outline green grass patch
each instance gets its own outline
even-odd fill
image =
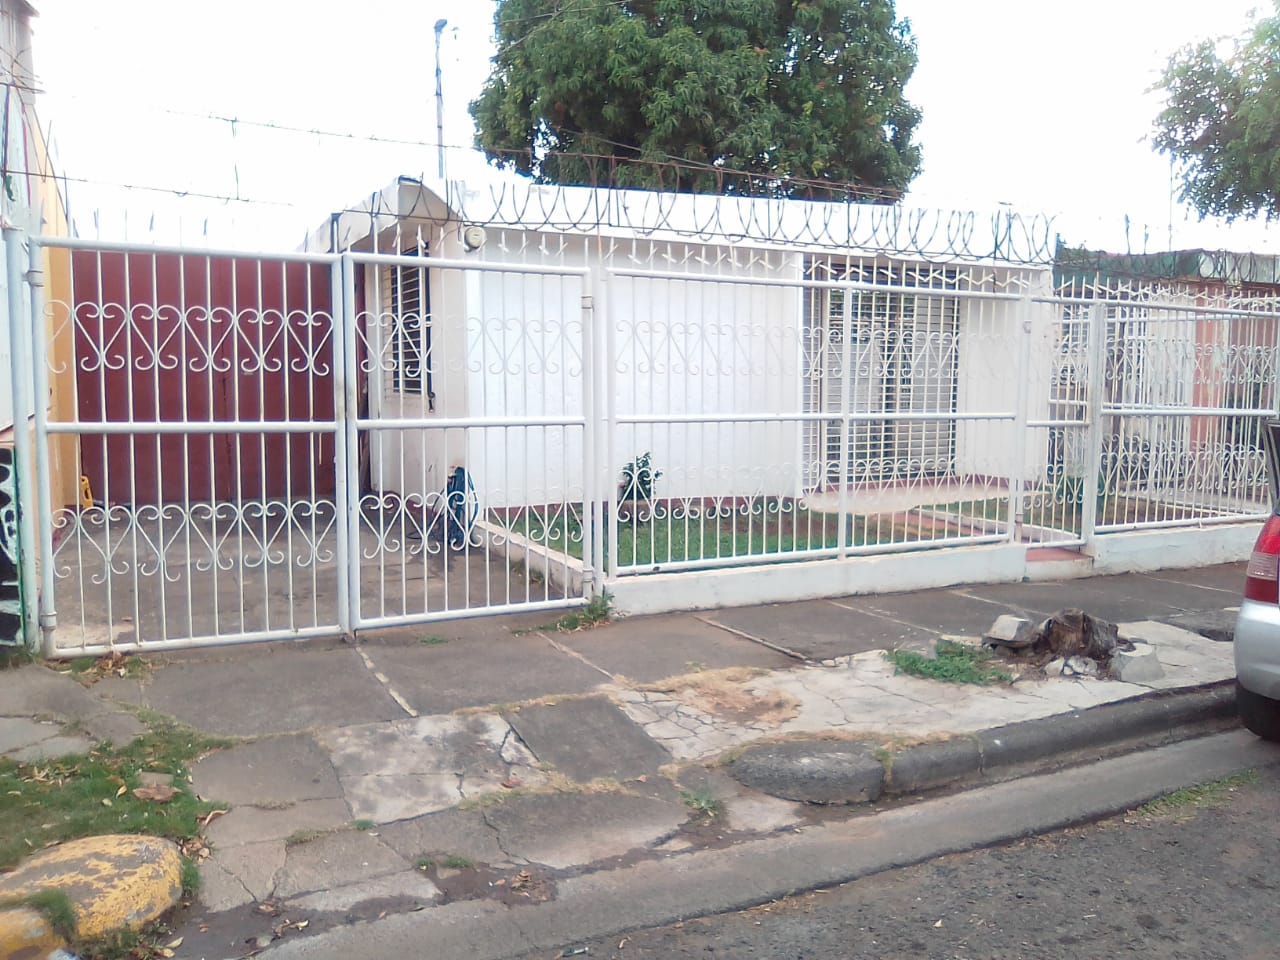
[[[87,836],[112,833],[145,834],[185,840],[198,836],[201,820],[217,806],[194,797],[188,783],[189,766],[195,758],[226,743],[200,734],[176,722],[152,713],[141,714],[151,730],[123,748],[103,746],[85,754],[26,764],[0,758],[0,870],[11,868],[26,856],[49,845]],[[178,792],[166,802],[136,798],[132,791],[141,786],[140,774],[147,771],[171,774]]]
[[[458,870],[471,869],[474,865],[470,859],[459,855],[450,855],[443,858],[441,862],[442,866],[448,869],[454,869]]]
[[[1011,674],[992,665],[994,657],[986,651],[954,643],[939,641],[936,646],[936,657],[931,658],[916,652],[901,650],[886,651],[885,656],[895,667],[898,673],[947,682],[986,685],[1012,681]]]
[[[426,856],[419,856],[415,862],[415,867],[420,870],[424,871],[428,871],[432,869],[437,865],[433,858]]]
[[[1255,784],[1260,780],[1256,771],[1251,769],[1240,773],[1175,791],[1154,800],[1138,808],[1137,812],[1144,816],[1162,818],[1188,819],[1201,809],[1214,809],[1225,805],[1233,793],[1243,786]]]
[[[784,554],[802,550],[838,548],[840,544],[838,515],[806,510],[790,500],[771,498],[746,507],[727,504],[722,508],[694,508],[699,516],[685,516],[679,504],[625,506],[618,516],[618,562],[620,566],[649,565],[747,555]],[[504,526],[546,548],[582,559],[583,529],[577,510],[546,513],[531,509],[514,518],[490,517],[495,526]],[[904,540],[899,521],[883,517],[853,515],[849,518],[845,538],[847,547]]]
[[[0,898],[0,910],[26,907],[34,910],[42,915],[48,922],[53,931],[70,943],[77,937],[77,921],[73,907],[67,893],[58,889],[44,889],[24,897],[10,898]]]
[[[419,641],[421,644],[431,646],[448,644],[450,638],[436,635],[430,635],[425,637],[420,638]]]
[[[358,831],[367,831],[373,829],[376,825],[376,823],[369,819],[362,818],[352,821],[352,827]]]

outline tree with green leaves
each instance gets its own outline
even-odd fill
[[[619,185],[699,192],[844,195],[850,183],[898,195],[920,171],[920,147],[912,140],[921,114],[902,92],[918,61],[909,22],[896,18],[893,0],[498,0],[495,19],[497,47],[492,73],[471,110],[478,127],[477,144],[494,163],[551,183]]]
[[[1177,163],[1182,181],[1180,197],[1204,216],[1222,216],[1229,220],[1244,216],[1264,215],[1269,219],[1280,215],[1280,14],[1256,20],[1243,35],[1233,40],[1204,40],[1184,47],[1170,58],[1157,88],[1166,91],[1167,103],[1156,119],[1154,146]]]

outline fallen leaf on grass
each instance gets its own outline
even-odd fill
[[[208,826],[212,820],[220,816],[226,815],[229,811],[224,809],[218,809],[210,812],[203,818],[201,820],[201,824],[204,828]]]

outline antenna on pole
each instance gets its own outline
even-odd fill
[[[440,54],[442,33],[447,25],[447,19],[441,18],[434,23],[435,49],[435,89],[439,177],[443,181],[445,174],[445,152],[443,130],[443,106],[441,58]]]

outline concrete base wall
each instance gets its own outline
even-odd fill
[[[1262,524],[1251,522],[1196,528],[1129,532],[1098,535],[1088,552],[1093,553],[1093,575],[1205,566],[1248,559]]]
[[[822,560],[772,564],[766,567],[744,567],[617,578],[608,586],[613,598],[612,610],[623,616],[813,599],[825,597],[925,589],[967,583],[1014,582],[1024,577],[1026,549],[1019,544],[972,547],[961,547],[835,560]]]
[[[837,560],[820,560],[617,578],[608,585],[615,614],[626,616],[866,594],[895,592],[969,584],[1045,580],[1214,565],[1247,560],[1259,529],[1258,522],[1201,528],[1117,533],[1098,536],[1092,549],[1075,560],[1031,561],[1023,544],[944,548]]]

